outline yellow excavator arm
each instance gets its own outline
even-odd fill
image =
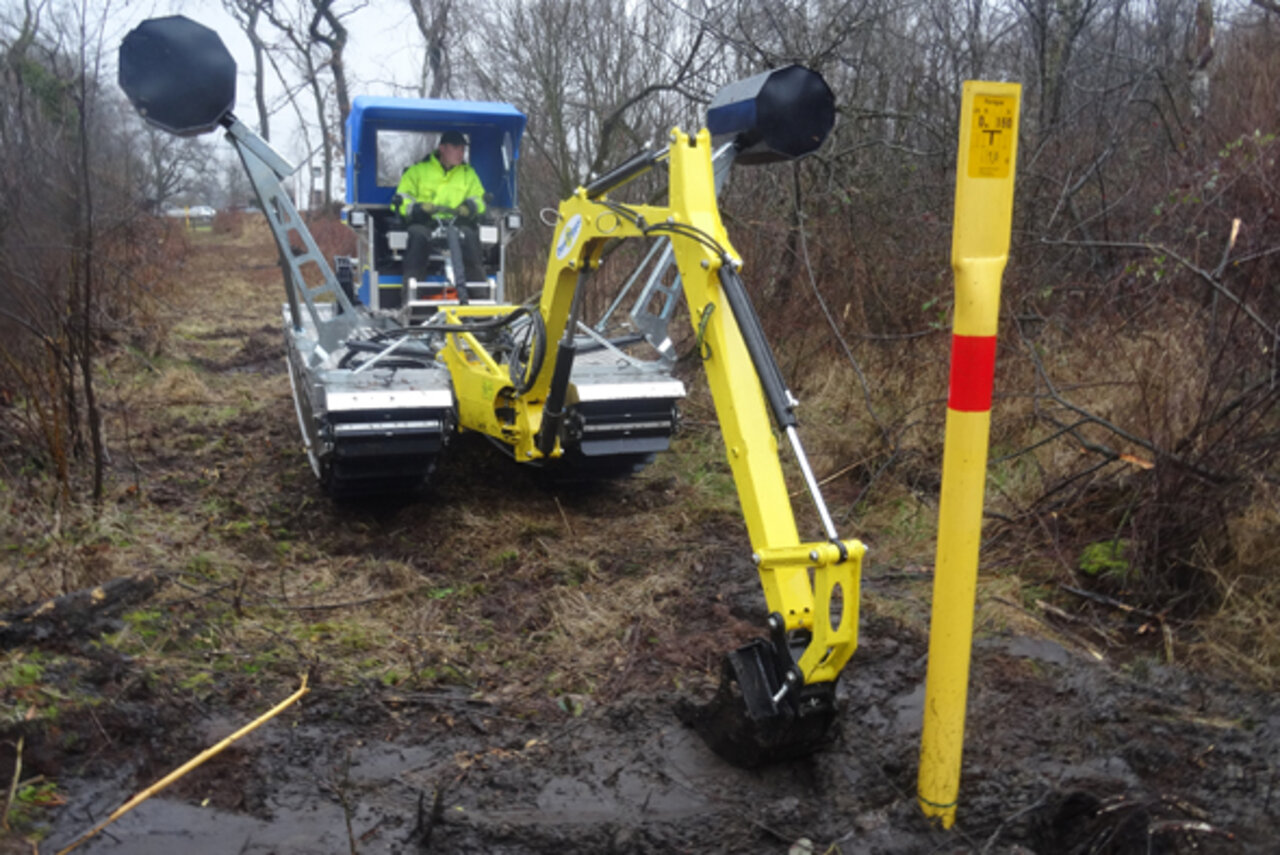
[[[698,342],[767,605],[769,636],[727,655],[721,692],[712,703],[683,713],[719,753],[745,766],[810,752],[823,742],[834,713],[834,684],[856,648],[861,560],[867,548],[858,540],[839,538],[796,434],[795,399],[786,387],[740,276],[742,260],[729,239],[719,214],[711,133],[706,128],[692,136],[674,128],[665,148],[641,154],[561,202],[541,297],[529,336],[541,353],[505,366],[489,354],[479,333],[457,331],[511,308],[458,305],[441,310],[451,331],[442,354],[453,378],[461,428],[482,432],[507,445],[516,461],[536,463],[561,456],[565,411],[575,391],[571,378],[585,286],[609,243],[627,239],[668,237]],[[788,440],[823,524],[825,539],[801,541],[779,453],[779,434]],[[612,200],[608,193],[642,172],[665,163],[668,179],[667,205],[632,205]],[[794,66],[786,72],[814,74]]]
[[[835,680],[853,652],[857,641],[856,632],[860,561],[866,547],[857,540],[831,540],[805,543],[800,540],[765,395],[765,383],[744,338],[744,326],[757,333],[760,327],[748,302],[745,311],[734,305],[730,289],[741,288],[741,261],[724,230],[716,203],[709,134],[705,129],[692,139],[675,130],[670,151],[671,210],[655,213],[689,225],[714,238],[714,244],[689,238],[672,240],[687,302],[701,343],[701,353],[770,615],[780,617],[787,633],[803,631],[812,635],[797,665],[805,684]],[[784,385],[779,390],[788,413],[793,403]],[[766,352],[772,372],[777,370]],[[779,429],[792,429],[793,421]]]

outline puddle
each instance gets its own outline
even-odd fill
[[[977,649],[1002,651],[1012,656],[1029,659],[1064,667],[1068,667],[1079,660],[1075,654],[1056,642],[1046,639],[1021,636],[981,639],[974,644]]]
[[[306,811],[280,810],[268,821],[155,796],[141,805],[75,851],[91,855],[98,853],[127,853],[131,855],[196,855],[200,853],[242,853],[246,855],[267,855],[271,853],[323,853],[329,855],[350,851],[342,807],[312,802]],[[93,805],[70,803],[66,812],[84,815],[90,808],[96,817],[107,814],[118,805],[104,801]],[[56,851],[75,838],[57,833],[48,842],[48,852]]]
[[[922,683],[904,694],[899,695],[890,700],[889,706],[893,711],[892,731],[899,736],[911,736],[918,735],[922,730],[924,702],[926,686]]]

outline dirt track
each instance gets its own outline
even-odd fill
[[[132,648],[80,638],[47,642],[45,682],[55,692],[93,696],[44,726],[10,727],[26,734],[25,772],[56,779],[65,804],[49,812],[44,852],[55,852],[136,791],[292,692],[298,670],[310,670],[315,688],[300,705],[116,824],[81,850],[88,853],[583,852],[1272,852],[1280,814],[1280,699],[1122,652],[1102,661],[1046,638],[988,631],[975,650],[959,825],[946,834],[926,826],[914,804],[926,641],[912,619],[925,576],[878,555],[867,572],[860,647],[841,684],[840,734],[829,750],[806,760],[747,773],[722,763],[675,719],[677,700],[708,697],[719,654],[757,631],[763,603],[731,505],[708,498],[688,484],[689,462],[659,464],[636,479],[606,488],[546,490],[482,445],[460,443],[422,503],[383,507],[334,506],[317,491],[297,445],[279,334],[261,315],[276,303],[269,274],[259,298],[188,341],[186,363],[198,369],[205,390],[185,397],[197,409],[162,408],[130,444],[129,461],[142,472],[142,503],[190,526],[156,538],[153,571],[199,566],[204,583],[169,584],[153,601],[156,639]],[[670,457],[691,461],[715,445],[713,428],[693,426]],[[255,403],[206,423],[195,413],[236,400],[252,389]],[[215,243],[197,249],[206,259],[231,257]],[[414,662],[405,675],[393,670],[398,656]],[[627,620],[606,625],[611,607]]]

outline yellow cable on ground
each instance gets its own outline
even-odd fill
[[[25,737],[19,736],[16,746],[14,768],[11,784],[5,804],[3,813],[0,817],[0,829],[6,831],[10,830],[8,819],[10,811],[15,800],[21,779],[22,763],[22,756]]]
[[[295,693],[249,724],[204,751],[158,781],[140,792],[116,809],[108,818],[64,848],[58,851],[57,855],[65,855],[92,838],[129,811],[221,752],[233,743],[275,717],[297,701],[308,692],[308,676],[302,673],[300,687]]]

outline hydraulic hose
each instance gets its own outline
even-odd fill
[[[486,332],[509,326],[522,317],[528,316],[530,320],[530,359],[526,362],[519,358],[520,344],[514,347],[509,361],[511,382],[518,395],[527,392],[541,371],[546,352],[546,334],[544,321],[539,311],[529,306],[521,306],[508,314],[466,324],[426,323],[420,326],[395,328],[381,331],[370,340],[374,342],[398,336],[423,336],[447,333],[465,333]]]
[[[746,346],[779,429],[785,431],[796,426],[797,422],[794,412],[795,400],[786,385],[744,284],[734,269],[727,262],[719,269],[719,276],[724,293],[743,337]]]
[[[513,348],[509,361],[509,372],[512,384],[517,394],[523,394],[529,390],[541,371],[546,351],[546,337],[545,323],[540,313],[536,311],[526,311],[530,318],[530,340],[527,345],[530,349],[528,362],[524,361],[519,357],[524,345],[517,343]]]
[[[554,449],[565,414],[565,402],[577,344],[570,335],[558,344],[555,367],[543,412],[541,427],[537,437],[537,447],[544,457],[550,456]]]
[[[393,360],[383,359],[378,364],[385,368],[425,368],[430,366],[436,357],[436,351],[429,348],[423,348],[421,344],[415,343],[414,345],[399,347],[397,353],[397,358]],[[338,367],[342,369],[350,368],[353,361],[357,356],[377,355],[386,351],[388,346],[380,342],[349,339],[345,342],[346,352],[338,362]]]
[[[594,199],[638,176],[649,169],[667,153],[667,147],[638,152],[623,163],[588,183],[585,187],[587,198]]]

